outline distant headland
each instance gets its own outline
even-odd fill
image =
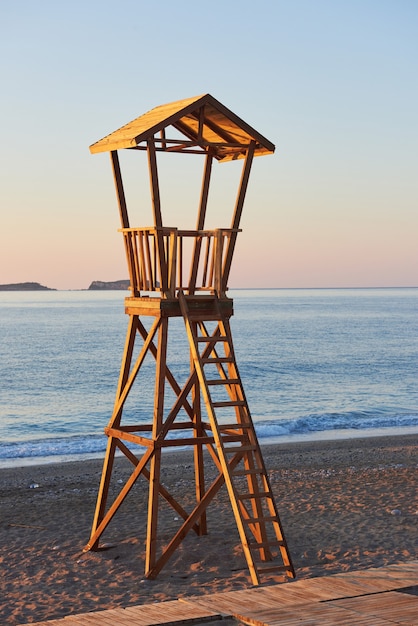
[[[37,282],[21,282],[23,283],[0,284],[0,291],[57,291],[56,289],[45,286]],[[126,280],[122,280],[106,282],[107,281],[93,281],[90,285],[87,290],[128,290],[130,286],[130,279]]]
[[[104,281],[93,281],[89,286],[88,290],[128,290],[130,286],[130,280],[119,280],[117,281],[106,282]]]
[[[36,282],[24,282],[22,283],[0,284],[0,291],[56,291],[56,289],[53,289]]]

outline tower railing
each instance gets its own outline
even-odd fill
[[[234,241],[239,229],[181,230],[173,227],[145,227],[141,228],[124,228],[119,231],[123,233],[130,275],[131,289],[134,296],[140,296],[141,292],[160,292],[162,298],[175,298],[179,289],[190,296],[198,292],[216,293],[220,297],[224,296],[227,288],[227,266],[225,262],[230,244]]]

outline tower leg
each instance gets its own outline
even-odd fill
[[[200,442],[195,444],[194,449],[195,487],[196,499],[197,505],[201,502],[205,494],[205,474],[204,469],[203,446]],[[195,428],[194,435],[197,439],[205,434],[202,426],[201,399],[200,385],[197,378],[192,390],[192,400],[194,415],[194,420]],[[207,535],[207,521],[206,510],[203,510],[199,523],[199,535]],[[190,354],[190,370],[192,374],[195,370],[194,362]]]
[[[156,561],[157,547],[158,518],[159,506],[161,462],[161,449],[158,445],[158,437],[161,431],[163,425],[164,411],[164,395],[166,375],[166,368],[168,324],[168,318],[163,318],[159,327],[158,340],[158,348],[156,360],[156,376],[154,398],[154,411],[152,436],[154,443],[154,452],[150,464],[148,514],[145,567],[145,573],[147,576],[154,566]]]
[[[116,447],[115,439],[110,436],[108,440],[96,505],[93,521],[90,542],[87,547],[91,550],[97,550],[99,537],[97,537],[91,542],[100,524],[104,518],[113,466]],[[125,385],[128,379],[132,360],[133,350],[137,328],[136,319],[134,316],[130,316],[126,337],[118,385],[115,402],[114,411],[109,426],[119,425],[120,421],[121,411],[118,407],[120,398]]]

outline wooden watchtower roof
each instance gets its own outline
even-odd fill
[[[251,142],[255,143],[254,157],[274,153],[275,146],[262,135],[209,94],[205,94],[156,107],[113,132],[90,146],[91,153],[95,153],[125,149],[146,149],[146,140],[158,134],[159,138],[155,137],[157,150],[173,152],[206,153],[210,152],[213,157],[222,162],[244,158]],[[177,131],[177,137],[166,137],[166,130],[170,127]]]

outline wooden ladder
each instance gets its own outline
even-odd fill
[[[216,445],[219,463],[228,491],[245,556],[253,584],[258,585],[262,574],[283,573],[292,579],[296,576],[283,532],[276,505],[235,360],[231,331],[228,317],[223,315],[217,296],[213,296],[213,314],[199,313],[188,307],[188,297],[179,291],[179,300],[188,336],[192,357],[210,422],[202,425],[211,432]],[[280,556],[279,564],[272,560]]]

